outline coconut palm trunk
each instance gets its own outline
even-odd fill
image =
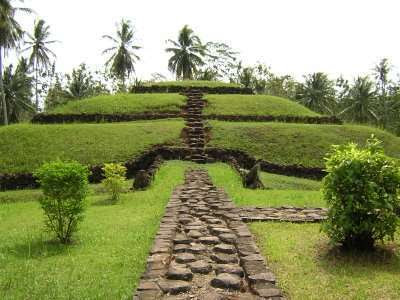
[[[38,88],[38,62],[36,58],[35,63],[35,91],[36,103],[35,101],[36,112],[40,111],[39,110],[39,105]]]
[[[1,97],[3,112],[3,121],[4,125],[8,125],[8,118],[7,105],[5,97],[4,87],[3,80],[3,58],[2,47],[0,47],[0,87]]]

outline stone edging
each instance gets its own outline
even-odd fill
[[[343,123],[340,119],[335,116],[318,116],[314,117],[310,116],[299,116],[281,115],[277,116],[267,115],[225,115],[209,114],[204,116],[204,118],[207,119],[223,121],[248,122],[273,122],[292,123],[315,124],[331,124],[342,125]]]
[[[156,299],[234,299],[283,299],[282,292],[277,288],[274,274],[266,267],[265,262],[246,224],[241,221],[240,217],[235,211],[235,207],[224,191],[213,186],[207,172],[203,170],[191,170],[186,173],[185,185],[176,188],[171,197],[162,220],[151,251],[147,261],[147,266],[136,291],[135,300]]]

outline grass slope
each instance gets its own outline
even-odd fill
[[[400,281],[398,280],[400,271],[400,236],[398,231],[395,238],[395,242],[381,248],[377,252],[370,254],[351,253],[343,254],[330,247],[328,238],[320,230],[320,225],[316,224],[271,223],[253,223],[250,230],[255,234],[262,252],[266,256],[269,266],[277,276],[278,283],[290,299],[396,299],[400,299]]]
[[[251,155],[264,160],[278,164],[285,165],[292,165],[296,164],[311,167],[324,167],[324,162],[323,158],[330,149],[332,144],[342,144],[350,142],[355,142],[361,145],[373,134],[383,141],[385,149],[387,154],[400,159],[400,138],[391,134],[375,128],[365,126],[353,125],[323,125],[301,124],[273,123],[260,123],[230,122],[210,121],[212,128],[212,138],[208,145],[210,147],[218,147],[236,149],[241,150]]]
[[[174,145],[180,145],[181,141],[179,137],[184,124],[181,120],[160,120],[160,121],[124,123],[100,124],[40,125],[31,125],[27,124],[15,125],[0,128],[0,173],[32,172],[44,162],[57,159],[73,159],[85,164],[99,164],[107,162],[122,162],[133,158],[152,146],[157,144],[166,143]]]
[[[284,205],[289,205],[299,207],[325,207],[326,205],[319,190],[321,185],[319,181],[310,180],[271,174],[261,172],[262,180],[267,190],[254,190],[243,188],[240,176],[228,165],[220,163],[207,165],[205,165],[215,185],[219,187],[223,187],[234,202],[239,206],[261,206],[278,207]]]
[[[97,113],[104,114],[125,114],[149,112],[161,112],[165,111],[172,112],[180,112],[182,106],[185,105],[185,97],[178,94],[152,94],[127,94],[103,95],[80,100],[70,101],[63,105],[59,106],[47,113],[74,114],[78,114],[82,113],[91,114]]]
[[[204,111],[205,115],[209,114],[238,115],[268,115],[277,116],[281,115],[296,116],[318,116],[320,115],[299,104],[288,99],[266,95],[207,95],[205,99],[209,102]]]
[[[212,87],[210,88],[219,87],[240,87],[240,84],[222,82],[218,81],[213,81],[193,80],[184,80],[182,81],[165,81],[157,82],[146,84],[146,86],[172,86],[193,87]]]
[[[145,268],[146,259],[166,204],[173,188],[183,182],[183,173],[188,164],[181,162],[168,162],[157,174],[155,181],[149,190],[124,194],[121,203],[116,205],[103,204],[108,197],[105,193],[89,196],[87,212],[74,244],[70,246],[62,246],[51,241],[52,236],[43,232],[43,213],[36,201],[0,205],[0,299],[6,300],[17,299],[74,299],[130,299]]]

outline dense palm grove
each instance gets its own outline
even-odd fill
[[[36,20],[32,34],[26,33],[19,24],[17,18],[17,12],[31,13],[30,9],[15,6],[17,1],[7,0],[0,0],[0,69],[1,113],[0,120],[2,124],[19,122],[30,117],[33,113],[53,108],[68,101],[107,93],[126,92],[146,83],[165,80],[165,76],[159,73],[153,74],[150,80],[142,81],[135,77],[135,64],[141,59],[136,52],[143,47],[136,44],[137,37],[133,26],[128,20],[121,20],[114,35],[105,35],[102,37],[110,42],[110,47],[102,51],[106,57],[104,70],[89,70],[84,63],[73,69],[70,74],[62,74],[56,71],[55,55],[49,47],[58,41],[52,39],[50,28],[43,20]],[[335,115],[346,121],[360,123],[367,123],[390,131],[400,135],[400,80],[393,82],[393,67],[388,59],[384,58],[372,69],[370,76],[361,76],[349,81],[341,77],[336,79],[329,78],[327,74],[320,72],[305,75],[301,82],[297,81],[291,76],[274,74],[269,66],[260,63],[253,66],[243,66],[239,53],[224,43],[212,41],[203,42],[187,24],[179,32],[176,40],[169,39],[166,52],[171,54],[167,68],[175,75],[177,80],[198,80],[227,81],[251,88],[258,94],[267,94],[284,97],[297,101],[317,112],[329,115]],[[21,48],[28,54],[27,58],[21,57],[17,66],[5,65],[8,51]]]

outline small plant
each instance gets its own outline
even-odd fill
[[[387,237],[393,239],[398,221],[397,213],[400,206],[399,192],[400,184],[400,169],[394,160],[384,155],[380,142],[373,137],[367,141],[366,149],[360,149],[354,144],[342,146],[334,146],[334,150],[327,159],[326,168],[328,174],[323,181],[324,197],[328,204],[329,210],[327,221],[323,225],[322,230],[326,232],[333,242],[341,243],[345,249],[367,250],[372,249],[376,240],[382,240]]]
[[[89,171],[86,167],[76,162],[68,162],[57,161],[46,163],[36,171],[34,175],[38,178],[43,192],[43,197],[39,200],[47,218],[45,224],[50,231],[54,232],[61,243],[66,244],[71,243],[72,234],[77,231],[78,224],[83,218],[83,214],[85,206],[85,200],[88,190],[88,179]]]
[[[102,169],[105,175],[105,179],[102,182],[105,188],[111,195],[111,200],[114,204],[119,201],[121,192],[123,192],[126,172],[127,169],[121,164],[106,164]]]

